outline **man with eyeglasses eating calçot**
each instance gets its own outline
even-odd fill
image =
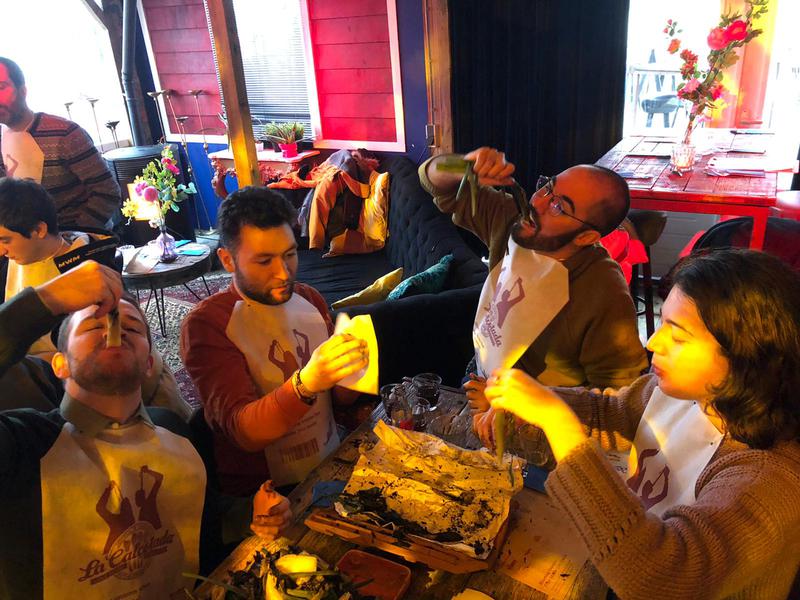
[[[514,196],[494,186],[513,186],[515,166],[498,150],[484,146],[463,156],[470,166],[478,186],[462,185],[463,174],[447,168],[454,155],[439,155],[423,163],[419,170],[420,181],[441,211],[452,214],[453,222],[477,235],[489,247],[489,274],[483,289],[473,329],[476,369],[466,387],[474,410],[487,413],[476,418],[476,430],[486,442],[491,434],[491,411],[483,396],[486,375],[496,368],[520,368],[546,386],[616,388],[632,383],[647,366],[647,359],[638,334],[635,308],[621,269],[598,242],[620,225],[629,210],[630,200],[627,183],[613,171],[593,165],[576,165],[553,177],[539,177],[534,194],[515,202]]]

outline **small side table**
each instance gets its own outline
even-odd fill
[[[262,180],[262,184],[266,185],[270,181],[292,171],[298,170],[305,161],[320,154],[319,150],[313,150],[299,153],[295,156],[290,158],[283,157],[282,153],[269,150],[262,150],[257,152],[257,159]],[[212,186],[219,197],[224,198],[228,195],[225,186],[225,176],[230,173],[235,175],[233,153],[229,148],[208,154],[211,161],[213,175],[212,180]]]
[[[166,336],[164,288],[182,285],[200,301],[200,296],[186,284],[200,277],[205,285],[207,294],[210,295],[210,290],[204,277],[211,269],[211,256],[209,247],[199,243],[189,243],[178,249],[178,257],[173,263],[158,263],[158,251],[155,245],[147,245],[136,249],[135,254],[123,269],[122,278],[126,288],[134,290],[139,301],[139,290],[150,290],[145,310],[149,307],[150,300],[154,299],[162,336]]]

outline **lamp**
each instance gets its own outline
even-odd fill
[[[157,220],[160,216],[158,203],[154,202],[149,202],[136,192],[134,183],[127,184],[128,196],[135,205],[133,217],[136,221],[152,221]]]

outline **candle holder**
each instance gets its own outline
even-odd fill
[[[670,166],[671,166],[672,170],[680,174],[687,171],[691,171],[694,165],[696,154],[696,148],[693,144],[677,143],[672,146]]]

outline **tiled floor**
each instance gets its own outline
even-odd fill
[[[663,302],[660,297],[656,294],[654,298],[654,313],[655,317],[654,319],[655,329],[658,329],[660,322],[660,315]],[[645,315],[642,313],[638,318],[638,326],[640,339],[643,345],[645,345],[647,341],[647,337]],[[637,309],[642,310],[644,306],[642,302],[637,302]]]

